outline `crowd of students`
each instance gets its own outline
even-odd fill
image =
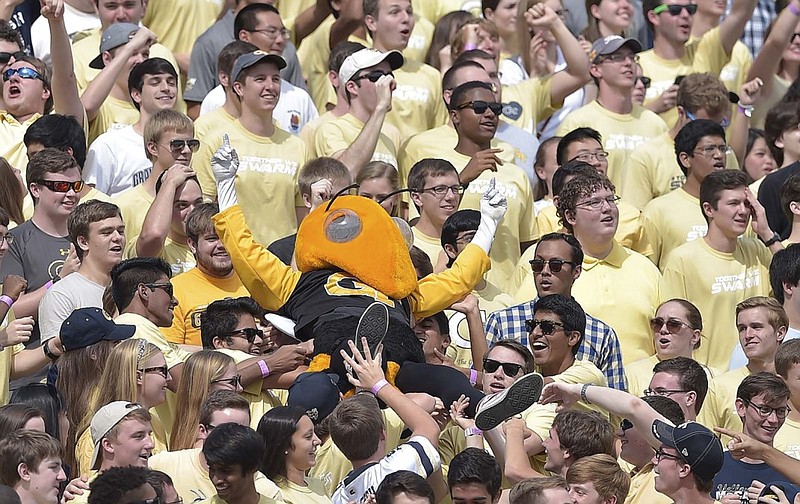
[[[800,504],[800,13],[800,0],[697,0],[221,0],[11,0],[0,3],[0,282],[0,502],[120,504],[404,503],[409,502],[576,504]]]

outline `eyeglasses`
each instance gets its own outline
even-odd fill
[[[656,461],[659,462],[663,459],[670,459],[675,460],[680,462],[684,462],[683,458],[679,456],[670,454],[665,452],[660,448],[656,450],[655,455]]]
[[[496,372],[501,366],[504,374],[509,377],[517,376],[524,368],[522,365],[511,363],[502,363],[488,358],[484,358],[483,363],[484,371],[490,373]]]
[[[716,152],[719,152],[722,156],[726,156],[731,150],[730,146],[726,144],[721,144],[719,145],[712,145],[706,146],[702,148],[697,149],[696,148],[694,152],[701,154],[705,157],[710,158],[714,156]]]
[[[245,30],[251,33],[262,33],[266,36],[271,39],[275,39],[280,35],[286,39],[290,39],[292,34],[291,30],[284,28],[270,27],[265,28],[263,29]]]
[[[534,259],[529,261],[533,272],[536,273],[540,273],[544,270],[545,264],[547,264],[551,272],[556,273],[561,272],[564,264],[568,264],[576,267],[576,263],[570,261],[566,261],[558,259],[542,260],[544,259]]]
[[[144,285],[152,290],[161,289],[171,297],[173,297],[174,293],[174,288],[172,284],[168,282],[164,283],[148,283]]]
[[[746,399],[740,398],[747,406],[753,407],[759,414],[763,418],[767,418],[774,412],[778,419],[785,419],[790,411],[790,407],[786,406],[775,408],[766,405],[762,405],[756,404]]]
[[[602,58],[601,62],[606,61],[610,61],[616,63],[622,63],[630,59],[633,64],[638,63],[639,59],[639,55],[632,53],[613,53],[613,54],[605,56]]]
[[[627,419],[623,419],[620,423],[620,429],[624,432],[634,427],[633,423],[629,420]]]
[[[165,364],[164,366],[159,366],[151,367],[140,369],[144,374],[155,372],[159,373],[162,377],[166,379],[168,375],[168,368]]]
[[[210,384],[226,384],[235,389],[241,386],[241,375],[237,374],[230,378],[214,380]]]
[[[16,60],[20,60],[22,58],[27,57],[27,53],[20,51],[15,52],[0,52],[0,64],[4,65],[8,63],[13,56]]]
[[[652,10],[655,14],[659,14],[668,11],[670,15],[675,16],[679,16],[685,8],[689,15],[694,15],[697,10],[697,5],[691,3],[689,4],[662,4],[656,7]]]
[[[594,158],[599,162],[606,161],[608,157],[609,153],[605,151],[599,151],[595,152],[584,152],[579,154],[573,158],[568,161],[580,161],[586,163],[590,163]]]
[[[730,125],[730,121],[727,117],[723,117],[723,118],[720,123],[718,123],[721,127],[726,128]],[[697,117],[692,113],[687,110],[686,109],[686,114],[688,119],[691,121],[696,121]],[[728,147],[728,151],[730,151],[730,147]],[[727,155],[727,151],[723,153]]]
[[[651,78],[643,76],[640,76],[636,78],[636,83],[641,82],[643,86],[647,89],[650,87],[651,83]]]
[[[8,245],[10,245],[14,243],[14,235],[10,234],[3,234],[1,235],[0,236],[0,242],[1,244],[4,240]]]
[[[615,208],[617,204],[620,200],[620,196],[615,195],[604,198],[593,198],[589,200],[579,203],[575,204],[575,207],[587,207],[593,210],[600,210],[603,206],[604,203],[608,203],[608,205]]]
[[[655,389],[651,388],[644,389],[645,396],[658,396],[667,397],[675,393],[683,393],[688,392],[687,390],[675,389],[667,389],[660,387],[656,387]]]
[[[547,320],[543,320],[529,319],[524,322],[526,330],[530,333],[534,330],[537,326],[541,328],[542,335],[553,335],[557,328],[563,328],[564,326],[562,323],[554,321]]]
[[[193,153],[198,151],[200,146],[200,141],[196,139],[174,139],[169,141],[169,148],[171,152],[175,153],[179,153],[183,151],[187,145]]]
[[[358,81],[363,79],[367,79],[371,82],[375,83],[382,77],[386,75],[393,77],[395,77],[391,71],[375,70],[374,70],[351,79],[353,81]]]
[[[692,329],[690,325],[679,320],[680,319],[671,318],[665,319],[661,317],[655,317],[650,320],[650,326],[652,331],[656,332],[660,331],[662,327],[666,324],[667,329],[670,333],[675,334],[679,331],[684,327]]]
[[[66,193],[70,191],[70,189],[77,193],[83,189],[84,185],[84,181],[81,180],[72,182],[68,181],[39,180],[36,183],[44,186],[54,192],[61,193]]]
[[[434,195],[439,198],[442,198],[446,196],[448,192],[452,191],[453,195],[461,195],[465,192],[465,187],[459,184],[459,185],[448,186],[444,185],[440,185],[429,188],[424,188],[418,192],[423,193],[427,192]]]
[[[487,109],[491,110],[498,117],[502,112],[503,108],[503,104],[498,102],[488,102],[480,100],[473,100],[475,101],[470,101],[457,106],[455,110],[461,110],[471,108],[476,114],[481,115],[485,113]]]
[[[256,337],[263,338],[264,334],[262,330],[257,328],[242,328],[244,329],[235,330],[228,334],[229,336],[234,337],[238,337],[246,339],[249,343],[253,343]]]
[[[4,82],[10,80],[10,78],[16,74],[21,79],[38,79],[44,81],[43,77],[39,72],[32,68],[28,67],[21,67],[19,68],[10,68],[4,71],[2,75]]]

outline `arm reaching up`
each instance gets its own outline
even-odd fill
[[[238,204],[235,183],[236,174],[239,166],[239,158],[237,152],[231,146],[228,134],[224,132],[222,146],[213,154],[211,161],[211,165],[217,185],[217,195],[220,212]]]

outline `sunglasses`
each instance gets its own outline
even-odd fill
[[[171,283],[167,282],[168,283],[148,283],[144,285],[152,290],[161,289],[171,297],[173,297],[174,293],[174,288]]]
[[[483,363],[484,371],[490,373],[496,372],[502,366],[503,372],[506,376],[511,377],[517,376],[523,369],[522,365],[511,363],[502,363],[488,358],[484,358]]]
[[[234,389],[238,388],[241,384],[241,376],[237,374],[230,378],[225,379],[213,380],[210,384],[226,384]]]
[[[623,419],[620,423],[620,428],[623,432],[628,430],[634,427],[634,426],[631,421],[627,419]]]
[[[43,77],[39,72],[32,68],[28,67],[22,67],[20,68],[11,68],[4,71],[2,75],[4,82],[10,80],[10,78],[16,74],[21,79],[38,79],[44,81]]]
[[[674,334],[681,330],[683,327],[687,327],[691,328],[689,325],[677,319],[673,318],[665,319],[661,317],[655,317],[650,320],[650,326],[652,331],[655,332],[660,331],[661,328],[666,324],[667,329],[670,333]]]
[[[15,60],[19,60],[22,58],[27,57],[27,53],[20,51],[14,52],[0,52],[0,64],[4,65],[8,63],[13,56]]]
[[[481,115],[485,113],[488,108],[497,116],[501,115],[503,108],[503,104],[498,102],[487,102],[480,100],[474,100],[462,104],[456,107],[456,110],[460,110],[468,108],[471,108],[476,114]]]
[[[662,4],[653,9],[654,14],[659,14],[668,11],[670,15],[675,16],[679,16],[684,9],[688,12],[689,15],[694,15],[697,10],[697,5],[692,3],[688,4]]]
[[[242,329],[236,330],[229,333],[229,336],[236,337],[242,337],[246,339],[249,343],[253,343],[256,337],[262,338],[263,340],[264,335],[263,331],[257,328],[244,328]]]
[[[151,372],[156,372],[162,375],[162,377],[166,379],[168,374],[168,368],[165,364],[165,366],[159,366],[151,367],[140,369],[144,374],[153,373]]]
[[[391,71],[387,72],[382,70],[374,70],[354,78],[351,80],[356,81],[367,79],[373,83],[377,82],[382,76],[388,75],[394,77],[393,73]]]
[[[525,321],[525,328],[530,334],[537,326],[541,328],[542,335],[551,335],[555,332],[558,327],[563,328],[564,326],[562,323],[554,321],[546,320],[542,320],[530,319]]]
[[[636,78],[636,82],[641,82],[642,84],[646,89],[650,87],[651,83],[651,78],[643,76],[640,76]]]
[[[77,193],[83,189],[84,185],[84,181],[81,180],[72,182],[68,181],[39,180],[36,183],[44,186],[54,192],[61,193],[66,193],[72,190]]]
[[[534,273],[541,273],[544,269],[546,263],[552,273],[556,273],[561,272],[564,264],[569,264],[574,267],[576,263],[570,261],[566,261],[558,259],[542,260],[544,259],[534,259],[529,262]]]
[[[193,153],[198,151],[200,146],[200,141],[196,139],[174,139],[169,142],[169,149],[173,152],[178,153],[182,152],[187,145]]]

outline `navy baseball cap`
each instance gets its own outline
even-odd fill
[[[137,327],[130,325],[116,324],[102,309],[94,307],[75,309],[61,325],[60,335],[65,352],[84,348],[104,340],[111,341],[120,341],[133,337]]]
[[[660,420],[655,420],[652,426],[653,435],[666,446],[676,449],[685,462],[691,466],[692,472],[696,474],[701,478],[708,481],[712,480],[723,467],[723,449],[720,441],[710,429],[696,422],[686,422],[676,427]]]
[[[308,372],[300,374],[290,387],[287,400],[287,405],[301,407],[306,410],[307,414],[316,425],[333,412],[340,399],[340,392],[338,386],[339,377],[335,374],[322,372]]]
[[[238,57],[234,64],[230,77],[231,82],[236,81],[243,70],[252,66],[262,61],[266,61],[275,64],[279,71],[287,66],[287,64],[283,57],[279,55],[258,50],[253,52],[244,54]]]

